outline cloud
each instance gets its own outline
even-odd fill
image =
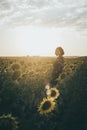
[[[86,30],[87,28],[87,0],[0,0],[0,27],[9,26],[29,25],[45,26],[50,27],[71,27],[76,28],[80,30]]]

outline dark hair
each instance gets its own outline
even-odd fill
[[[57,47],[55,51],[56,56],[58,56],[60,52],[60,55],[65,55],[64,54],[64,49],[63,51],[62,47]]]

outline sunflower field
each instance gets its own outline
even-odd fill
[[[57,85],[52,87],[48,86],[47,85],[51,79],[52,69],[53,71],[53,65],[55,58],[56,57],[42,57],[29,56],[25,57],[0,57],[0,130],[87,130],[87,57],[75,57],[65,58],[64,67],[62,72],[56,80],[57,80]]]

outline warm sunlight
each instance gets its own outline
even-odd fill
[[[22,52],[22,54],[27,55],[25,54],[30,55],[52,55],[54,54],[54,50],[56,47],[57,45],[58,47],[59,38],[58,40],[57,30],[51,29],[32,27],[20,27],[22,28],[17,28],[16,27],[15,32],[17,35],[17,39],[15,39],[16,41],[14,42],[19,41],[20,45],[21,43],[20,49]]]
[[[84,35],[82,35],[76,31],[75,31],[71,28],[47,28],[43,27],[27,26],[21,26],[13,28],[6,29],[8,30],[3,30],[0,34],[0,54],[2,56],[28,56],[26,55],[35,56],[54,56],[54,54],[56,47],[60,46],[64,48],[65,52],[66,52],[65,55],[72,56],[70,55],[75,56],[86,55],[87,53],[86,47],[87,45],[85,42],[87,39]]]
[[[0,0],[0,130],[87,130],[87,0]]]
[[[0,56],[22,56],[33,55],[38,56],[36,55],[45,56],[54,56],[55,48],[59,46],[63,47],[66,53],[64,54],[67,56],[86,56],[87,54],[87,42],[86,44],[87,38],[87,12],[86,10],[87,0],[28,0],[12,0],[14,1],[8,0],[1,0],[0,3]]]

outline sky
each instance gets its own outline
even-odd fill
[[[0,56],[25,56],[29,55],[34,56],[54,56],[54,54],[56,47],[60,46],[64,49],[66,57],[67,56],[87,56],[87,0],[0,0]]]

